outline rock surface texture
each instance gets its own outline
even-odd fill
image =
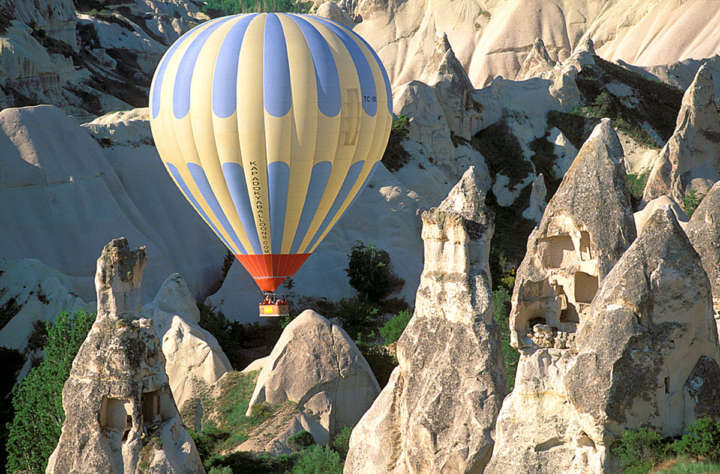
[[[699,416],[720,414],[719,391],[714,381],[720,376],[718,345],[708,281],[697,255],[669,207],[659,207],[646,221],[637,240],[625,184],[622,156],[607,122],[601,123],[583,148],[547,208],[541,224],[529,239],[527,256],[517,273],[510,328],[521,353],[513,393],[505,400],[497,421],[495,450],[485,473],[617,472],[620,467],[610,448],[626,429],[648,425],[665,436],[675,436]],[[555,228],[553,235],[543,236],[541,230]],[[573,278],[566,280],[565,275],[574,271]]]
[[[540,347],[565,348],[590,305],[601,281],[635,238],[635,227],[629,195],[627,190],[622,147],[609,121],[605,119],[595,129],[578,154],[557,191],[546,207],[541,222],[531,234],[528,240],[526,256],[517,270],[510,317],[511,336],[512,344],[519,348],[537,346],[533,332],[535,325],[544,325],[554,328],[558,336],[554,342],[544,339]]]
[[[346,426],[354,426],[376,398],[380,388],[368,364],[352,340],[340,326],[332,323],[312,310],[305,310],[287,326],[263,366],[250,401],[247,414],[251,415],[253,406],[263,402],[277,405],[288,401],[296,403],[299,416],[318,443],[325,443]]]
[[[97,263],[96,283],[98,306],[97,318],[74,360],[70,375],[63,389],[63,406],[66,416],[59,442],[48,463],[46,473],[138,473],[142,472],[189,473],[204,472],[198,453],[192,440],[182,424],[170,390],[160,339],[156,336],[152,321],[138,316],[141,278],[146,262],[145,248],[130,251],[127,239],[115,239],[106,245]]]
[[[141,312],[143,316],[152,319],[156,335],[162,342],[162,350],[166,361],[165,366],[173,396],[178,409],[182,412],[186,403],[195,398],[202,389],[215,383],[223,374],[232,369],[231,364],[214,336],[199,325],[200,314],[192,294],[183,278],[177,273],[168,277],[151,303],[144,305]]]
[[[704,198],[693,214],[686,228],[686,232],[693,246],[700,256],[704,268],[709,279],[712,290],[714,308],[716,316],[720,313],[720,183],[716,183]]]
[[[415,314],[398,342],[397,353],[399,364],[380,395],[352,432],[344,473],[481,472],[493,449],[492,431],[506,388],[499,333],[492,316],[491,291],[488,256],[493,229],[492,217],[487,213],[475,168],[470,168],[441,205],[423,213],[423,238],[425,245],[425,265],[416,299]]]
[[[706,65],[702,65],[698,71],[693,82],[683,96],[682,107],[677,118],[675,131],[663,148],[653,167],[644,191],[643,200],[647,202],[662,195],[670,195],[680,203],[688,193],[693,192],[698,196],[706,194],[714,183],[720,179],[720,117],[714,97],[714,87],[711,69]]]

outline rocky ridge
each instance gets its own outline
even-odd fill
[[[470,167],[439,207],[423,213],[423,239],[425,243],[425,266],[416,298],[415,313],[397,344],[398,367],[394,370],[388,383],[352,432],[350,448],[344,469],[345,473],[408,472],[481,472],[493,449],[492,431],[505,389],[505,378],[498,330],[492,319],[491,288],[488,264],[489,245],[493,228],[492,216],[487,212],[477,170]]]

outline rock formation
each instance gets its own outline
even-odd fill
[[[97,318],[74,360],[70,375],[63,389],[63,406],[66,416],[59,442],[48,463],[46,473],[131,473],[138,472],[195,473],[204,471],[194,444],[182,424],[169,387],[160,340],[155,334],[152,321],[138,316],[142,274],[146,264],[145,247],[131,252],[125,238],[113,240],[106,245],[97,263],[96,281],[98,308]]]
[[[8,259],[0,258],[0,346],[23,351],[33,330],[33,322],[38,321],[53,321],[61,311],[93,310],[94,305],[86,303],[72,291],[73,285],[72,278],[53,269],[34,259]]]
[[[493,320],[488,255],[493,229],[492,218],[484,208],[484,194],[480,189],[476,169],[469,168],[441,205],[423,213],[423,239],[425,243],[425,265],[416,299],[415,313],[397,344],[398,366],[376,401],[353,430],[345,469],[345,473],[481,472],[493,449],[492,430],[506,388],[499,333]]]
[[[495,451],[486,473],[618,472],[619,466],[609,447],[626,430],[648,424],[665,436],[678,436],[686,425],[701,416],[720,414],[715,382],[720,376],[718,344],[712,316],[709,286],[698,257],[670,209],[661,206],[646,221],[637,240],[625,183],[621,148],[607,121],[602,121],[585,144],[549,205],[539,226],[529,238],[527,254],[517,273],[511,316],[512,339],[521,351],[513,393],[505,400],[497,422]]]
[[[511,338],[513,345],[519,348],[538,346],[533,328],[537,325],[552,327],[557,334],[554,342],[543,337],[542,347],[565,348],[590,305],[601,281],[636,236],[629,194],[627,190],[622,148],[609,120],[604,119],[595,129],[578,154],[557,191],[546,207],[542,220],[529,236],[526,255],[517,272],[510,317]]]
[[[227,250],[182,196],[166,171],[154,148],[149,146],[122,146],[103,148],[82,128],[55,106],[40,106],[4,109],[0,113],[0,202],[14,204],[0,206],[0,257],[11,259],[34,258],[73,279],[72,291],[87,302],[94,298],[92,270],[100,250],[112,237],[121,233],[131,240],[147,243],[149,260],[142,291],[145,301],[153,298],[169,274],[179,272],[185,276],[195,297],[204,299],[223,276],[222,267]],[[117,130],[119,135],[141,135],[140,131],[122,134],[121,128],[142,128],[135,113],[94,122],[95,132]],[[56,239],[47,239],[48,235],[63,236]],[[143,122],[149,137],[149,123]]]
[[[712,291],[714,310],[717,318],[720,313],[720,183],[716,183],[709,191],[695,211],[686,228],[686,232],[693,246],[700,256],[702,264],[709,279]],[[718,323],[720,332],[720,320]]]
[[[684,210],[670,197],[666,195],[664,195],[650,201],[642,210],[634,213],[636,232],[639,236],[647,222],[657,209],[663,208],[670,209],[673,213],[680,226],[685,230],[689,220]]]
[[[508,0],[481,3],[441,1],[430,4],[421,0],[383,2],[376,0],[343,0],[343,4],[357,21],[362,20],[354,29],[372,44],[385,64],[394,87],[417,78],[424,67],[435,39],[447,34],[460,60],[476,87],[483,87],[499,76],[510,79],[518,78],[528,56],[533,54],[537,39],[543,40],[550,61],[561,61],[570,56],[577,46],[587,39],[595,40],[600,55],[611,61],[624,60],[632,64],[647,66],[670,63],[690,57],[699,58],[709,57],[719,52],[717,43],[713,40],[720,32],[712,4],[704,1],[689,2],[669,1],[664,2],[623,0],[600,0],[549,2],[541,0]]]
[[[259,374],[257,382],[249,404],[247,415],[251,414],[254,405],[263,402],[276,405],[289,401],[296,403],[300,418],[318,443],[326,443],[346,426],[354,426],[375,399],[380,389],[375,377],[366,361],[351,339],[340,326],[332,323],[313,311],[307,309],[291,322],[285,329]]]
[[[713,183],[720,180],[720,118],[714,98],[714,87],[711,69],[704,64],[698,71],[693,82],[683,96],[682,107],[677,118],[675,131],[663,148],[648,179],[643,196],[645,203],[664,194],[670,195],[679,203],[688,192],[693,191],[699,196],[708,192]]]
[[[165,359],[165,366],[174,400],[179,410],[184,413],[186,403],[195,398],[204,388],[212,385],[225,373],[233,368],[214,336],[199,325],[200,314],[192,294],[183,278],[177,273],[168,277],[152,302],[143,306],[141,314],[152,320],[157,338],[162,341],[162,349]]]

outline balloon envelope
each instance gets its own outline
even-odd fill
[[[384,67],[372,48],[357,34],[329,20],[308,15],[271,13],[228,16],[209,21],[184,34],[169,48],[156,69],[150,92],[151,126],[155,144],[170,176],[194,208],[250,273],[263,291],[274,291],[284,279],[296,272],[351,204],[368,181],[385,148],[392,124],[390,84]]]

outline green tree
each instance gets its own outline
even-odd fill
[[[25,471],[36,473],[44,472],[48,459],[58,442],[65,417],[62,405],[62,389],[69,375],[73,360],[86,337],[96,317],[95,313],[80,311],[72,314],[65,312],[59,314],[54,324],[50,322],[46,323],[47,343],[44,348],[44,358],[38,367],[33,368],[28,374],[13,390],[12,402],[15,413],[13,420],[8,426],[7,461],[6,468],[8,472]]]
[[[343,465],[339,454],[327,446],[313,445],[301,451],[301,453],[290,474],[341,474],[343,470]]]
[[[412,312],[408,310],[402,310],[383,325],[379,331],[386,345],[387,344],[391,344],[399,339],[412,317]]]
[[[349,278],[349,283],[358,293],[361,298],[369,302],[378,303],[392,292],[401,288],[404,283],[392,270],[389,255],[385,250],[379,249],[373,244],[367,246],[362,242],[356,241],[352,247],[348,259],[348,266],[345,270]]]

